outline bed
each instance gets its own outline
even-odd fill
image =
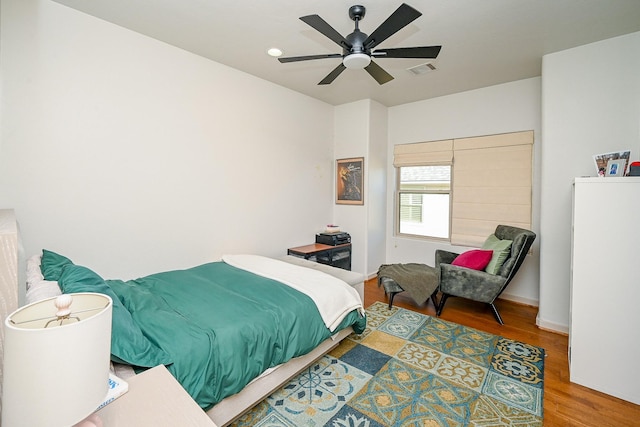
[[[60,292],[102,292],[114,297],[114,331],[112,339],[112,360],[117,371],[134,373],[163,363],[218,426],[227,425],[330,350],[353,331],[362,332],[366,322],[362,305],[362,275],[291,257],[276,260],[252,255],[229,255],[219,261],[183,270],[168,271],[129,281],[103,279],[88,268],[74,264],[70,259],[45,249],[42,256],[31,257],[27,263],[27,302],[55,295]],[[347,278],[351,283],[347,283],[337,277]],[[239,359],[239,354],[246,354],[247,358]],[[205,355],[195,359],[194,354]]]

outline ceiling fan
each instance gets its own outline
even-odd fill
[[[425,58],[432,59],[437,58],[442,46],[432,46],[380,49],[374,50],[379,44],[423,14],[405,3],[391,14],[370,36],[359,30],[359,21],[363,19],[366,11],[365,6],[355,5],[349,8],[349,16],[355,23],[355,31],[344,37],[318,15],[311,15],[300,17],[300,19],[342,47],[343,53],[277,58],[281,63],[330,58],[342,58],[342,62],[322,80],[317,84],[324,85],[332,83],[346,68],[355,69],[364,69],[381,85],[390,81],[394,78],[371,59],[374,58]]]

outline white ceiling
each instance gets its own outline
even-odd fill
[[[317,14],[344,36],[353,31],[354,23],[348,16],[349,6],[362,3],[366,8],[366,15],[360,23],[360,30],[370,35],[403,1],[371,0],[358,3],[354,0],[112,0],[54,0],[60,3],[215,61],[335,105],[371,98],[387,106],[391,106],[541,75],[541,57],[546,54],[640,30],[640,0],[408,0],[408,4],[424,14],[377,47],[379,48],[443,45],[442,51],[435,61],[416,59],[376,59],[377,63],[396,78],[382,87],[364,70],[345,70],[331,85],[317,86],[318,82],[339,64],[340,59],[325,59],[283,64],[266,54],[267,48],[278,47],[288,56],[333,53],[341,53],[339,46],[300,20],[301,16]],[[406,69],[431,61],[438,70],[416,76]]]

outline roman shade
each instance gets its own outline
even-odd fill
[[[452,182],[451,244],[458,245],[479,247],[500,223],[530,230],[531,225],[532,152],[533,140],[533,131],[521,132],[470,138],[456,139],[454,143],[454,162]]]
[[[453,140],[438,141],[396,145],[394,147],[394,167],[419,166],[442,165],[451,165],[453,160]]]

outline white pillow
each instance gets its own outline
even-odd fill
[[[34,255],[28,258],[26,265],[27,279],[26,277],[27,285],[27,290],[34,284],[44,280],[44,277],[41,271],[41,261],[42,255],[40,254],[38,255]]]
[[[62,294],[61,290],[57,281],[51,281],[41,280],[31,284],[26,293],[26,304],[28,304],[42,300],[48,298],[57,296]]]

